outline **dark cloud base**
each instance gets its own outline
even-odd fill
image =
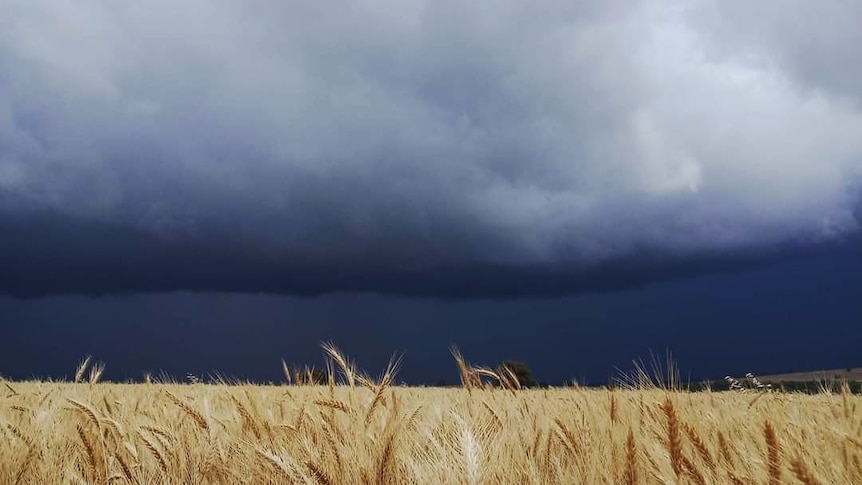
[[[101,297],[55,296],[34,300],[0,297],[0,323],[4,328],[0,344],[0,374],[16,379],[70,376],[80,358],[90,353],[107,364],[106,378],[113,380],[142,379],[143,373],[164,371],[181,379],[189,372],[202,376],[217,371],[246,380],[282,382],[280,360],[294,364],[323,365],[319,342],[333,340],[370,373],[380,372],[393,352],[405,352],[400,378],[410,383],[457,382],[457,371],[447,347],[454,342],[477,365],[494,365],[504,359],[526,360],[540,379],[556,384],[574,378],[595,384],[607,384],[619,369],[632,369],[632,360],[672,351],[685,379],[720,378],[727,374],[762,373],[860,366],[862,301],[862,257],[858,253],[817,255],[758,268],[653,284],[642,289],[549,299],[448,300],[365,294],[333,294],[314,298],[216,293],[188,293],[118,295]]]
[[[769,251],[751,251],[729,255],[714,254],[696,258],[667,257],[646,251],[609,263],[577,268],[563,263],[519,267],[478,263],[404,267],[380,258],[305,262],[293,255],[263,255],[252,247],[244,247],[225,236],[191,241],[173,242],[124,226],[95,222],[82,222],[60,216],[37,215],[0,217],[0,233],[5,234],[0,243],[0,294],[23,298],[33,298],[56,294],[98,295],[145,292],[205,291],[276,294],[311,297],[337,292],[369,292],[401,296],[453,299],[535,297],[558,297],[589,292],[608,292],[639,287],[653,282],[677,279],[718,272],[733,271],[772,264],[778,261],[837,251],[859,252],[860,245],[854,240],[827,246],[788,245]]]

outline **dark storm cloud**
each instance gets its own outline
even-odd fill
[[[160,369],[180,379],[190,373],[203,377],[217,371],[245,379],[282,382],[280,358],[291,364],[323,365],[319,342],[334,341],[354,359],[360,368],[373,374],[383,369],[394,352],[405,353],[398,379],[411,383],[458,382],[457,368],[447,348],[454,342],[477,365],[494,366],[506,358],[527,361],[539,380],[556,384],[576,378],[582,383],[607,384],[617,375],[615,368],[631,370],[633,358],[649,362],[651,350],[660,356],[671,351],[685,381],[736,375],[860,367],[862,332],[858,317],[862,312],[862,256],[835,253],[781,262],[749,271],[704,276],[654,284],[641,290],[588,294],[553,299],[471,300],[456,301],[368,294],[331,294],[312,299],[275,295],[189,293],[118,295],[95,299],[72,296],[53,296],[37,300],[0,298],[0,321],[5,324],[0,346],[0,371],[6,378],[25,379],[34,376],[70,379],[80,358],[88,353],[107,363],[106,380],[142,379],[145,370],[157,375]]]
[[[846,100],[860,94],[838,71],[816,67],[835,40],[797,54],[793,47],[815,31],[796,32],[792,19],[755,12],[770,37],[741,40],[736,32],[763,26],[747,18],[707,23],[705,13],[724,8],[705,3],[683,8],[672,2],[580,2],[533,9],[514,3],[415,2],[359,3],[352,5],[215,1],[114,6],[102,2],[0,3],[0,205],[2,293],[28,296],[60,292],[159,291],[177,289],[319,293],[341,289],[449,296],[504,296],[566,293],[620,287],[747,263],[780,247],[839,242],[858,233],[858,181],[862,171],[862,107]],[[823,15],[855,15],[855,4],[834,4]],[[853,22],[834,25],[835,38],[858,36]],[[748,49],[756,49],[764,62],[751,62]]]

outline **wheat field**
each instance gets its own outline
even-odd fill
[[[671,391],[658,388],[616,389],[563,388],[534,390],[494,387],[476,381],[459,388],[394,387],[391,370],[377,381],[364,378],[349,371],[328,384],[277,386],[173,383],[119,384],[92,382],[3,382],[0,406],[0,483],[147,484],[642,484],[862,484],[862,397],[845,393],[805,394]]]

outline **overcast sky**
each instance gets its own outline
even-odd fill
[[[526,3],[442,1],[279,2],[218,0],[129,4],[89,0],[0,1],[0,296],[33,298],[72,294],[89,296],[179,291],[319,295],[342,292],[439,299],[570,297],[592,292],[613,292],[722,272],[750,270],[839,250],[858,258],[862,204],[862,5],[856,1],[595,1]]]

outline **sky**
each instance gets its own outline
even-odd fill
[[[281,357],[307,362],[320,358],[319,341],[331,339],[375,372],[395,350],[406,353],[402,375],[417,382],[455,378],[448,345],[459,344],[468,358],[488,365],[509,357],[525,360],[546,380],[584,379],[601,382],[639,356],[670,349],[692,376],[721,377],[726,372],[860,366],[862,265],[862,5],[857,2],[670,0],[549,2],[361,1],[350,4],[213,0],[122,5],[93,0],[0,1],[0,323],[0,374],[15,377],[68,375],[86,353],[107,361],[109,378],[133,378],[158,369],[180,374],[218,370],[253,379],[278,379]]]

